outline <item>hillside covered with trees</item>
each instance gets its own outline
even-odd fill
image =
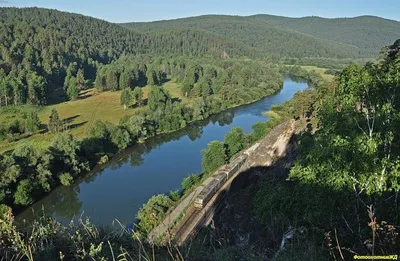
[[[37,8],[0,8],[0,106],[12,104],[16,105],[23,104],[43,105],[49,103],[51,92],[64,85],[67,74],[77,77],[79,69],[81,79],[95,80],[97,67],[101,64],[107,64],[126,54],[156,54],[163,55],[223,57],[225,55],[254,57],[261,53],[253,48],[223,38],[204,31],[185,29],[159,33],[140,33],[131,31],[114,24],[101,20],[81,15]]]
[[[331,19],[319,17],[314,17],[293,18],[268,15],[257,15],[251,17],[277,26],[283,28],[299,32],[319,38],[340,43],[348,44],[359,48],[365,56],[374,57],[378,55],[380,48],[390,45],[396,40],[400,38],[400,22],[373,16],[363,16],[351,18],[337,18]]]
[[[172,30],[179,28],[201,29],[235,40],[242,42],[249,46],[255,47],[277,58],[298,58],[313,57],[336,58],[373,58],[377,56],[381,47],[391,44],[400,37],[400,22],[371,16],[337,19],[329,19],[317,17],[292,18],[267,15],[258,15],[245,17],[237,16],[213,15],[143,23],[127,23],[122,25],[133,30],[145,32]]]
[[[168,30],[171,31],[181,28],[199,29],[207,31],[232,40],[239,41],[247,45],[261,50],[276,59],[287,57],[297,58],[310,57],[340,58],[359,57],[364,57],[360,49],[354,46],[332,42],[289,30],[283,29],[261,20],[237,16],[208,15],[208,16],[193,17],[173,20],[151,22],[149,23],[131,23],[122,25],[133,30],[145,32],[155,32]]]

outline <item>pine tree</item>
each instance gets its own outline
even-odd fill
[[[156,73],[154,70],[148,70],[146,74],[147,80],[147,84],[151,86],[154,86],[158,84],[158,81]]]
[[[137,105],[140,106],[144,105],[143,104],[143,92],[142,88],[138,87],[136,87],[133,91],[132,95],[133,95],[134,100],[135,100]]]
[[[127,88],[123,90],[121,94],[120,101],[121,101],[121,105],[125,106],[124,107],[124,111],[125,110],[130,106],[132,98],[131,91],[129,88]]]
[[[119,86],[119,81],[118,76],[116,72],[116,71],[113,70],[115,69],[111,69],[107,71],[107,75],[106,79],[107,85],[107,89],[110,90],[114,91],[118,90]]]
[[[56,109],[53,109],[49,118],[48,128],[50,132],[55,133],[60,132],[62,129],[62,122]]]
[[[85,89],[85,82],[84,73],[83,69],[79,69],[77,73],[76,79],[76,83],[78,90],[82,90]]]
[[[27,131],[32,132],[34,132],[38,130],[40,126],[40,121],[37,112],[32,110],[33,111],[29,111],[27,115],[26,126]]]
[[[79,96],[79,92],[77,84],[77,78],[73,77],[71,77],[70,80],[67,90],[67,95],[70,100],[74,100],[75,99]]]

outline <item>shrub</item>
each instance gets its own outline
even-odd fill
[[[32,197],[32,185],[31,185],[29,180],[25,179],[23,180],[21,180],[19,184],[15,193],[14,198],[15,204],[21,205],[23,206],[27,206],[33,203],[34,201]]]
[[[173,201],[175,202],[179,200],[181,196],[180,195],[180,191],[178,190],[174,190],[176,191],[170,191],[169,198]]]
[[[62,185],[65,186],[69,186],[71,185],[73,181],[73,177],[68,173],[62,173],[59,177],[59,179]]]
[[[226,163],[227,157],[226,159],[226,154],[224,145],[222,142],[218,141],[212,141],[212,142],[208,144],[208,148],[203,150],[202,151],[202,163],[203,171],[206,173],[210,173],[214,171],[219,167]]]
[[[182,189],[184,192],[184,193],[189,190],[194,186],[198,184],[199,183],[201,179],[200,175],[196,174],[191,174],[182,181]]]
[[[171,199],[168,196],[161,194],[153,196],[146,204],[145,203],[139,211],[137,216],[140,221],[138,225],[139,229],[144,233],[148,233],[158,225],[165,218],[169,208],[171,207],[173,203]]]

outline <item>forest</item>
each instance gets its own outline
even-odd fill
[[[222,57],[225,52],[231,56],[248,56],[252,57],[260,52],[235,41],[227,41],[221,37],[197,30],[175,30],[174,32],[145,34],[133,32],[111,23],[81,15],[37,8],[26,8],[22,9],[10,8],[0,8],[0,29],[0,105],[21,104],[45,105],[51,102],[50,94],[64,84],[64,79],[68,73],[72,74],[76,77],[77,70],[82,69],[84,79],[95,79],[97,68],[100,64],[107,64],[123,55],[134,54],[149,54],[203,56]]]
[[[200,260],[224,257],[229,260],[241,257],[251,260],[270,258],[277,260],[347,260],[356,255],[398,255],[400,238],[397,229],[399,222],[397,197],[399,174],[399,99],[397,93],[399,86],[400,41],[385,49],[383,58],[374,63],[348,66],[336,76],[336,81],[330,83],[313,75],[314,88],[295,95],[293,99],[271,109],[278,117],[271,121],[254,125],[254,131],[249,137],[239,129],[232,129],[223,142],[210,144],[203,152],[203,163],[204,173],[208,173],[228,160],[231,155],[264,136],[278,123],[290,119],[307,122],[313,125],[298,136],[295,142],[299,154],[292,167],[280,169],[278,165],[267,170],[249,170],[247,175],[254,174],[259,177],[257,182],[230,195],[232,205],[222,212],[212,228],[206,229],[188,246],[178,247],[171,242],[165,246],[148,246],[140,235],[123,229],[118,233],[102,228],[97,228],[88,221],[83,220],[67,227],[44,217],[26,230],[17,230],[7,211],[3,212],[4,220],[9,220],[1,225],[6,240],[2,242],[4,247],[15,241],[13,249],[2,248],[3,254],[23,256],[30,260],[60,256],[68,260],[89,260],[99,258],[115,260],[136,260],[140,258],[151,260]],[[156,195],[140,211],[142,229],[154,227],[158,219],[153,219],[181,197],[177,191],[168,195]],[[248,228],[242,227],[241,233],[251,233],[248,244],[240,245],[227,239],[238,236],[237,227],[250,220],[252,225]],[[192,186],[198,183],[201,176],[191,175],[182,182],[183,191],[190,190]],[[282,249],[282,234],[289,233],[294,240],[285,242],[290,247]],[[301,69],[293,67],[284,69],[300,76]],[[244,215],[238,221],[232,210]],[[248,212],[240,212],[245,205]],[[260,177],[260,173],[272,174]]]
[[[262,50],[275,58],[341,58],[375,58],[379,53],[380,48],[391,44],[400,37],[400,22],[371,16],[366,16],[344,19],[329,19],[317,17],[292,18],[267,15],[245,16],[208,15],[171,20],[141,23],[127,23],[122,25],[135,31],[148,32],[156,32],[168,30],[172,31],[178,28],[199,29],[214,33]]]
[[[8,260],[213,260],[215,256],[247,260],[347,260],[356,255],[387,255],[400,254],[398,194],[400,177],[399,153],[400,127],[400,55],[399,22],[372,17],[357,17],[348,28],[346,19],[328,20],[316,17],[297,19],[261,15],[248,17],[218,16],[204,16],[157,22],[116,24],[81,15],[39,8],[0,8],[0,142],[13,145],[0,156],[0,257]],[[310,87],[284,103],[272,107],[270,121],[255,123],[250,134],[234,127],[222,141],[213,141],[202,152],[202,171],[184,178],[181,190],[153,196],[137,214],[138,221],[134,230],[121,226],[121,231],[94,225],[87,219],[66,225],[46,216],[24,227],[16,224],[14,216],[59,186],[69,186],[95,167],[108,162],[118,153],[151,137],[180,130],[192,123],[237,106],[251,103],[280,92],[285,77],[289,75],[307,81]],[[277,165],[267,169],[250,169],[248,186],[229,196],[230,203],[220,214],[211,228],[205,228],[190,246],[177,247],[171,240],[167,245],[148,245],[146,235],[198,184],[237,153],[263,138],[277,125],[290,119],[308,126],[293,139],[293,164]],[[112,122],[93,117],[92,122],[74,124],[74,116],[62,117],[59,108],[90,99],[85,96],[106,97],[118,105],[123,116]],[[282,248],[283,236],[291,234],[289,248]],[[49,138],[39,146],[30,137]],[[80,136],[73,135],[71,130],[84,126]],[[247,207],[240,219],[235,219],[243,207]],[[247,244],[237,244],[238,240],[247,237]],[[357,31],[357,35],[352,35],[346,30]],[[50,115],[43,116],[47,108]]]

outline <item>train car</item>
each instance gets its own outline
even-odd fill
[[[227,179],[227,174],[225,173],[220,173],[214,176],[214,177],[217,181],[218,179],[218,190],[226,183]]]
[[[211,198],[211,197],[215,195],[215,194],[218,189],[219,182],[217,179],[213,179],[207,186],[205,186],[198,196],[196,198],[194,202],[194,206],[198,208],[201,208],[206,205]]]
[[[235,159],[230,163],[226,166],[225,171],[227,173],[228,179],[232,177],[243,165],[247,157],[245,156],[247,155],[241,155]]]

